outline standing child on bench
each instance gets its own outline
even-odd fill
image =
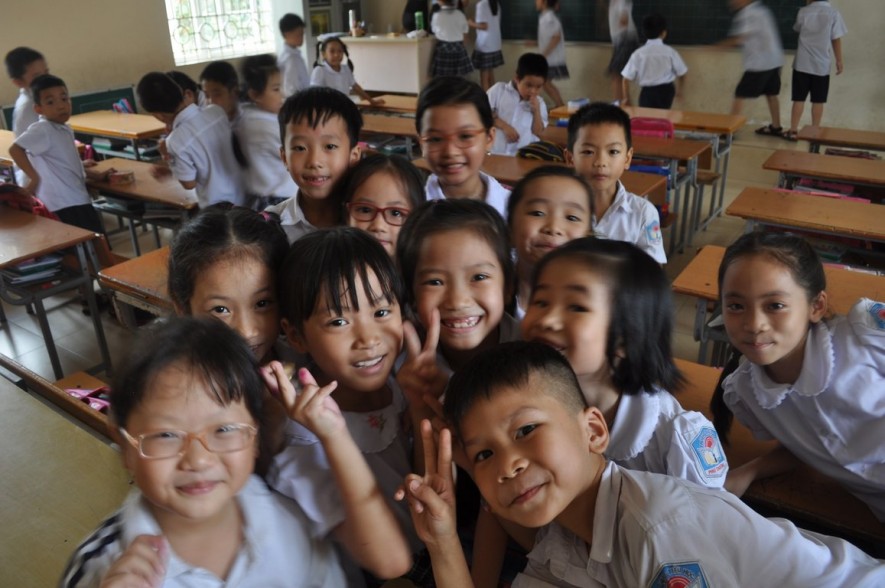
[[[565,39],[562,24],[555,12],[559,7],[559,0],[535,0],[536,8],[540,13],[538,25],[538,45],[540,53],[546,58],[549,66],[548,77],[544,87],[546,92],[554,102],[554,107],[564,106],[564,102],[558,88],[554,85],[554,80],[569,80],[569,73],[566,63]]]
[[[481,85],[485,91],[489,90],[495,82],[494,69],[505,64],[501,50],[502,42],[500,24],[502,7],[500,0],[480,0],[476,5],[474,19],[468,20],[468,25],[476,30],[476,40],[472,60],[473,66],[480,71]]]
[[[675,98],[681,98],[687,67],[678,53],[671,47],[664,44],[667,33],[667,22],[661,14],[653,14],[646,17],[643,22],[643,32],[647,39],[646,44],[635,50],[621,73],[623,78],[622,105],[630,104],[629,81],[635,81],[641,88],[638,106],[651,108],[670,109]]]

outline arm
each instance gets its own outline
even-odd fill
[[[684,95],[684,90],[685,80],[687,73],[677,77],[675,81],[675,98],[681,100]]]
[[[34,195],[40,183],[40,177],[36,170],[32,165],[25,149],[14,142],[9,148],[9,153],[15,164],[26,174],[29,179],[28,184],[22,188]]]
[[[541,51],[545,58],[549,56],[562,39],[562,33],[557,33],[551,37],[550,41],[546,47]]]
[[[542,111],[540,98],[536,96],[529,101],[530,108],[532,113],[532,132],[535,136],[540,137],[546,127],[546,123]]]
[[[468,19],[468,25],[472,28],[485,31],[488,30],[488,23],[484,22],[477,22],[472,19]]]
[[[518,131],[508,123],[495,114],[494,119],[494,126],[502,131],[507,139],[508,142],[512,143],[518,141],[520,137]]]
[[[725,489],[741,497],[754,480],[756,480],[788,472],[796,468],[802,462],[784,447],[779,445],[769,452],[750,461],[738,467],[731,469],[725,481]]]
[[[837,38],[832,40],[832,47],[835,60],[836,64],[836,75],[840,75],[843,71],[842,49],[841,46],[841,38]]]
[[[368,102],[373,105],[379,105],[384,104],[384,100],[379,98],[373,98],[357,83],[355,81],[351,87],[351,92],[357,94],[362,99]]]
[[[621,105],[625,106],[629,104],[630,92],[630,81],[627,77],[622,77],[621,101]]]

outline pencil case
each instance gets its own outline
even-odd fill
[[[111,172],[108,176],[108,183],[113,185],[117,185],[133,183],[135,180],[134,171],[118,171],[116,172]]]

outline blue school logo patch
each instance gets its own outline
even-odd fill
[[[653,221],[647,225],[645,229],[646,230],[647,238],[649,242],[654,243],[658,242],[662,240],[662,233],[660,227],[659,221]]]
[[[726,469],[725,458],[718,436],[715,430],[710,427],[702,427],[698,434],[693,439],[691,445],[703,470],[703,474],[709,478],[715,478],[720,477],[724,474]]]
[[[877,329],[881,330],[885,330],[885,304],[879,303],[878,302],[871,305],[868,311],[871,316],[872,317]]]
[[[708,588],[709,586],[699,562],[684,562],[680,563],[670,563],[664,564],[648,588]]]

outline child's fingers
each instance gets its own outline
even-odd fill
[[[403,326],[404,344],[408,359],[414,359],[421,353],[421,345],[420,338],[414,326],[411,321],[403,321]]]
[[[425,468],[425,476],[431,476],[437,473],[436,469],[437,461],[437,450],[432,427],[430,421],[426,419],[422,419],[421,424],[421,435],[423,443],[423,448]]]
[[[415,498],[417,504],[422,509],[416,512],[428,511],[431,516],[435,518],[440,518],[446,514],[448,510],[448,506],[431,485],[425,482],[415,481],[408,486],[409,493]]]
[[[447,428],[443,428],[439,433],[439,439],[437,451],[438,455],[438,461],[437,468],[438,474],[448,481],[452,481],[452,440],[451,431]]]
[[[428,353],[435,357],[438,345],[440,330],[440,317],[439,310],[435,308],[430,311],[429,324],[425,325],[427,329],[427,334],[423,350],[424,353]]]
[[[436,416],[440,422],[445,423],[445,419],[444,408],[439,399],[429,394],[424,394],[422,399],[427,406]],[[431,422],[435,429],[438,429],[435,422]]]

